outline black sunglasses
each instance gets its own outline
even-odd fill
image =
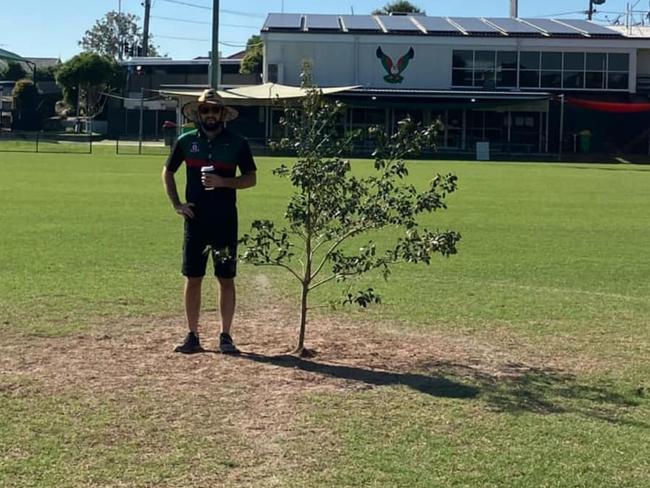
[[[202,114],[208,114],[212,113],[217,114],[221,112],[222,111],[222,107],[218,106],[203,106],[199,108],[199,113]]]

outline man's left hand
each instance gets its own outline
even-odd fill
[[[202,174],[202,182],[205,188],[212,188],[229,187],[228,181],[230,179],[222,177],[218,175],[209,173]]]

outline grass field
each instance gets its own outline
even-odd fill
[[[650,487],[650,225],[650,166],[529,163],[421,162],[410,164],[410,178],[423,185],[432,173],[452,171],[459,176],[460,190],[449,201],[450,209],[422,223],[457,230],[463,235],[458,256],[435,259],[431,267],[399,266],[389,281],[374,283],[384,296],[384,305],[366,310],[331,310],[326,307],[312,316],[307,342],[320,353],[311,361],[284,355],[294,341],[298,291],[288,277],[265,268],[240,267],[239,312],[234,336],[248,353],[237,359],[208,354],[186,358],[169,352],[183,334],[180,266],[181,222],[166,202],[159,175],[163,157],[113,156],[114,148],[98,148],[93,155],[0,153],[0,329],[0,486],[205,486]],[[254,217],[280,219],[290,186],[270,173],[280,159],[259,158],[259,185],[239,195],[241,233]],[[205,289],[204,337],[214,337],[216,322],[212,282]],[[331,286],[314,298],[324,305],[339,292]],[[371,170],[369,162],[353,162],[360,175]]]

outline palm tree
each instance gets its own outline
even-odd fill
[[[425,14],[425,12],[418,7],[406,0],[398,0],[387,4],[383,7],[372,12],[372,15],[389,15],[392,13],[416,13]]]

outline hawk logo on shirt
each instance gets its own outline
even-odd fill
[[[200,151],[199,146],[197,142],[193,142],[191,145],[190,152],[193,153],[197,153]]]

